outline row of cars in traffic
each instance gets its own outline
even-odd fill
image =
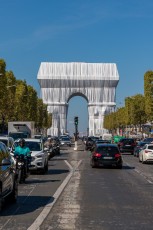
[[[146,163],[152,163],[153,161],[153,138],[151,137],[150,137],[137,141],[135,139],[129,138],[123,138],[119,141],[118,145],[120,149],[121,152],[129,152],[136,157],[140,158],[139,159],[139,162]]]
[[[18,184],[20,181],[19,175],[20,175],[17,164],[17,160],[14,157],[14,153],[15,149],[19,144],[20,139],[18,139],[14,141],[13,138],[6,136],[0,136],[0,211],[6,198],[11,202],[15,202],[17,200],[18,190]],[[56,141],[54,142],[56,146],[51,146],[53,147],[49,149],[49,148],[45,146],[45,142],[48,140],[41,137],[39,138],[24,138],[26,146],[30,148],[31,154],[30,163],[28,169],[29,173],[33,172],[37,173],[41,173],[43,174],[47,172],[48,170],[48,163],[50,158],[55,156],[56,154],[60,155],[60,147],[67,146],[71,146],[71,141],[67,136],[63,136],[58,139],[59,141],[58,143],[56,138],[57,137],[53,137],[51,138],[56,139]]]
[[[139,162],[145,163],[149,162],[153,162],[153,138],[146,138],[143,140],[137,140],[133,138],[121,138],[118,143],[114,144],[112,140],[103,140],[98,137],[90,136],[84,141],[85,146],[85,150],[89,150],[91,151],[91,155],[90,164],[92,167],[103,166],[107,165],[115,166],[118,168],[122,168],[122,166],[123,162],[121,153],[129,153],[135,156],[139,157]]]
[[[91,151],[90,162],[90,164],[92,168],[104,166],[113,166],[119,169],[122,169],[123,162],[121,153],[117,145],[111,142],[111,140],[104,140],[98,137],[90,136],[85,139],[83,141],[85,145],[85,150],[87,150]]]

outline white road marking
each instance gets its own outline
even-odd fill
[[[137,169],[134,169],[135,173],[136,172],[146,180],[149,184],[153,184],[153,180],[152,182],[150,179],[149,180],[147,176]],[[124,161],[124,162],[127,166],[131,167],[131,165]]]
[[[33,223],[27,230],[38,230],[41,225],[53,207],[60,195],[64,189],[65,187],[68,183],[76,169],[78,168],[82,161],[83,160],[80,160],[74,169],[73,169],[71,165],[66,161],[65,162],[68,166],[70,168],[70,172],[63,182],[57,190],[53,196],[54,200],[51,198],[48,203],[48,205],[47,203],[42,211]]]

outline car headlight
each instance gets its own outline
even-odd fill
[[[40,154],[35,157],[39,158],[42,158],[43,156],[44,155]]]

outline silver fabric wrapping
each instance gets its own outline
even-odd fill
[[[41,88],[41,92],[42,98],[44,103],[48,105],[48,112],[52,114],[52,126],[48,130],[48,135],[59,135],[65,133],[67,130],[67,121],[68,103],[70,99],[74,96],[80,96],[84,97],[87,101],[88,105],[89,125],[89,135],[96,135],[100,136],[107,131],[103,129],[103,123],[104,115],[114,110],[116,103],[116,88],[119,81],[119,76],[116,64],[114,63],[87,63],[77,62],[67,63],[45,62],[41,62],[37,77],[39,84]]]

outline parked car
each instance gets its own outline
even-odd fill
[[[143,164],[148,162],[152,162],[153,164],[153,144],[148,143],[150,144],[145,144],[139,153],[139,162],[142,162]]]
[[[132,155],[134,153],[134,149],[136,145],[136,143],[135,139],[131,138],[124,138],[120,139],[120,141],[118,142],[118,146],[120,150],[120,152],[125,153],[123,152],[128,152],[129,154],[129,151]]]
[[[142,149],[145,144],[147,144],[147,142],[140,141],[139,143],[138,141],[138,143],[134,149],[134,156],[139,157],[139,153]]]
[[[14,162],[5,144],[1,142],[0,143],[0,212],[2,208],[2,206],[6,198],[10,198],[8,199],[12,202],[16,202],[18,194],[18,183],[16,170]]]
[[[29,170],[32,171],[42,171],[44,173],[48,171],[48,154],[44,147],[44,144],[42,140],[41,139],[29,138],[25,138],[26,147],[27,146],[28,146],[31,152],[31,156],[32,158]],[[20,139],[19,139],[15,141],[13,146],[11,150],[12,154],[14,151],[16,146],[18,146],[19,142]]]
[[[65,136],[63,137],[61,137],[60,140],[60,145],[61,147],[66,146],[72,147],[71,146],[72,144],[70,138]]]
[[[114,166],[121,169],[122,167],[122,158],[121,154],[117,145],[113,144],[96,144],[93,150],[91,155],[90,164],[92,167],[92,168],[100,166]]]
[[[46,150],[48,154],[48,158],[49,160],[53,157],[57,155],[60,155],[60,142],[58,137],[50,137],[45,141],[44,146],[45,146],[45,150]]]
[[[6,136],[0,136],[0,141],[4,143],[7,147],[10,152],[10,150],[11,148],[14,143],[14,139],[12,137]]]

